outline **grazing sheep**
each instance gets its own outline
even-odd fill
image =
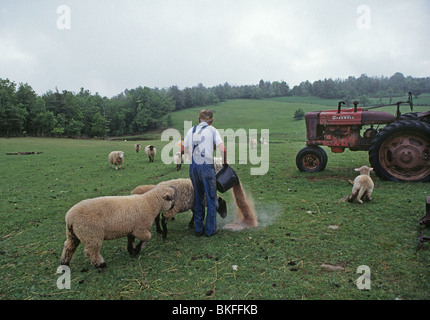
[[[108,159],[108,160],[112,169],[112,165],[114,165],[116,170],[117,170],[119,166],[120,169],[124,161],[124,152],[122,151],[113,151],[109,154]]]
[[[137,154],[140,150],[141,148],[141,145],[139,144],[135,144],[134,146],[134,150],[136,151]]]
[[[156,154],[156,149],[153,145],[149,145],[145,147],[145,152],[148,157],[150,162],[154,162],[154,158]]]
[[[100,253],[103,240],[110,240],[128,236],[128,242],[127,249],[132,256],[137,255],[151,237],[150,229],[156,216],[161,212],[165,212],[173,208],[175,189],[164,186],[160,186],[142,195],[120,196],[102,197],[84,200],[73,206],[67,213],[65,218],[67,239],[64,244],[64,247],[60,261],[62,265],[69,265],[75,250],[81,241],[84,245],[84,250],[85,254],[90,260],[92,265],[98,268],[106,267],[106,264]],[[138,238],[141,241],[133,249],[134,238]]]
[[[267,143],[264,137],[261,137],[260,139],[260,143],[266,145]]]
[[[370,176],[370,172],[374,169],[367,166],[362,166],[362,167],[354,169],[355,171],[359,171],[360,175],[356,177],[353,183],[352,194],[349,198],[347,202],[352,202],[356,197],[359,203],[364,203],[361,199],[364,195],[364,199],[370,201],[372,192],[374,188],[374,184]]]
[[[176,164],[176,168],[178,172],[181,168],[181,166],[184,162],[184,154],[180,153],[182,152],[177,152],[174,156],[174,163]]]
[[[172,187],[176,190],[175,199],[175,203],[172,209],[162,214],[161,224],[163,229],[160,228],[159,223],[159,217],[155,218],[157,233],[162,233],[164,239],[167,235],[167,220],[173,218],[178,213],[185,212],[193,209],[194,203],[194,191],[191,179],[175,179],[173,180],[161,182],[157,185],[142,185],[135,188],[130,194],[142,194],[158,186],[167,186]],[[217,211],[223,219],[227,214],[227,210],[226,201],[219,197],[218,198],[218,204]],[[194,217],[193,216],[188,224],[191,229],[194,225]]]

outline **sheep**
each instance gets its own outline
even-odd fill
[[[173,180],[160,182],[158,185],[142,185],[135,188],[130,194],[142,194],[158,186],[166,186],[173,187],[176,191],[175,200],[175,204],[172,209],[162,214],[161,225],[162,223],[162,228],[160,228],[159,221],[160,217],[156,217],[155,221],[156,225],[157,233],[162,233],[163,238],[165,239],[167,235],[167,226],[166,224],[168,219],[172,219],[177,213],[185,212],[193,209],[194,203],[194,191],[191,179],[175,179]],[[218,206],[217,211],[223,219],[227,214],[227,206],[225,200],[218,196]],[[194,226],[194,215],[189,222],[190,229]],[[206,199],[205,204],[206,206]]]
[[[370,201],[372,192],[374,188],[374,184],[370,176],[370,172],[373,171],[373,168],[366,166],[362,166],[362,167],[354,169],[355,171],[359,171],[360,175],[356,177],[353,183],[352,194],[348,199],[348,202],[352,202],[356,197],[359,203],[364,203],[361,199],[363,195],[366,200]]]
[[[255,139],[251,139],[250,137],[250,149],[254,149],[257,148],[257,140]]]
[[[176,164],[176,168],[178,172],[181,168],[181,166],[184,162],[184,154],[180,153],[182,152],[177,152],[174,156],[174,163]]]
[[[108,196],[84,200],[76,204],[67,212],[65,217],[66,225],[66,239],[60,262],[63,265],[69,265],[75,250],[81,241],[84,245],[84,253],[90,260],[92,265],[97,268],[103,268],[107,266],[100,253],[103,240],[108,240],[115,239],[127,236],[128,240],[127,249],[132,256],[137,255],[151,237],[150,229],[156,216],[161,212],[165,212],[173,208],[174,203],[175,191],[172,187],[160,186],[142,195],[118,196]],[[138,238],[141,241],[133,249],[134,238]]]
[[[141,145],[139,144],[135,144],[134,146],[134,150],[136,151],[137,154],[140,150],[141,148]]]
[[[268,144],[267,143],[264,137],[261,137],[260,139],[260,143],[264,145]]]
[[[114,165],[116,170],[117,170],[119,166],[120,169],[124,161],[124,152],[122,151],[113,151],[109,154],[108,159],[108,160],[110,164],[111,169],[113,164]]]
[[[150,162],[154,162],[154,158],[156,154],[156,149],[153,145],[149,145],[145,147],[145,152],[148,157]]]

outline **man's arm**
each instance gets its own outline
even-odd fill
[[[223,165],[228,165],[227,160],[227,151],[225,146],[223,142],[222,142],[220,143],[219,143],[217,147],[218,147],[218,148],[221,152],[223,160],[223,162],[222,160]]]

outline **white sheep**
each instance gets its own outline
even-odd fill
[[[134,150],[136,151],[137,154],[140,150],[141,148],[141,145],[139,144],[135,144],[134,146]]]
[[[180,153],[182,152],[177,152],[176,154],[175,152],[174,159],[174,163],[176,164],[176,168],[178,172],[181,168],[181,166],[184,162],[184,154]]]
[[[81,241],[84,245],[84,253],[90,260],[92,265],[98,268],[106,267],[106,264],[100,253],[103,240],[110,240],[128,236],[128,242],[127,249],[132,256],[137,255],[151,237],[150,229],[156,216],[161,212],[165,212],[172,208],[174,204],[174,189],[166,186],[160,186],[142,195],[120,196],[102,197],[84,200],[74,205],[67,213],[65,218],[66,224],[66,232],[67,240],[65,241],[60,263],[68,266],[75,251]],[[133,248],[135,238],[141,241]]]
[[[359,203],[363,203],[364,202],[360,199],[364,196],[366,200],[371,200],[371,195],[374,188],[374,184],[370,176],[370,172],[373,171],[373,168],[366,166],[362,166],[362,167],[354,169],[355,171],[359,171],[360,175],[356,177],[353,183],[352,194],[349,198],[347,202],[352,202],[356,197]]]
[[[166,224],[168,219],[172,219],[177,213],[186,212],[193,209],[194,203],[194,191],[191,179],[173,179],[175,180],[164,181],[155,186],[156,185],[142,185],[135,188],[130,194],[143,194],[156,187],[161,186],[168,186],[174,188],[176,192],[175,195],[175,205],[169,210],[162,214],[162,218],[161,220],[163,229],[160,228],[159,223],[159,217],[155,218],[157,232],[162,234],[165,239],[167,235],[167,226]],[[218,200],[217,211],[223,219],[227,214],[227,208],[226,201],[218,196]],[[194,217],[192,217],[189,223],[190,228],[194,226]],[[205,200],[205,206],[206,204],[206,198]]]
[[[156,154],[156,149],[153,145],[149,145],[145,147],[145,154],[149,157],[149,161],[151,162],[154,162],[154,158]]]
[[[254,149],[257,148],[257,140],[255,139],[251,139],[250,137],[250,149]]]
[[[119,166],[120,169],[124,161],[124,152],[122,151],[113,151],[109,154],[108,159],[108,160],[112,169],[113,164],[114,165],[116,170],[117,170]]]
[[[261,137],[260,139],[260,143],[264,145],[268,144],[267,143],[264,137]]]

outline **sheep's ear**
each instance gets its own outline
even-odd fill
[[[171,195],[167,194],[163,196],[163,199],[167,201],[172,201],[173,199]]]
[[[370,166],[369,171],[373,171],[373,168],[371,167]]]
[[[356,168],[353,170],[357,171],[360,171],[360,168]]]

